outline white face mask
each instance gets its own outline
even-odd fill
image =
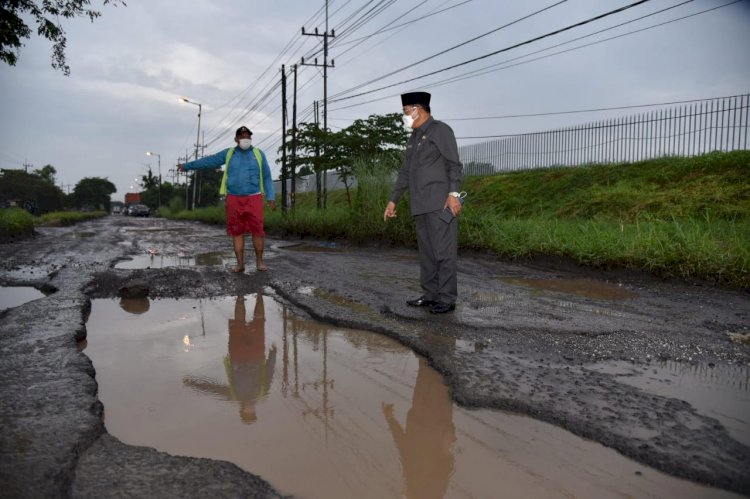
[[[240,149],[245,150],[249,149],[251,145],[252,141],[252,139],[246,138],[242,138],[244,139],[239,139],[238,144],[240,148]]]
[[[410,130],[413,128],[413,124],[415,120],[415,119],[412,115],[415,111],[416,113],[416,108],[412,113],[412,114],[406,115],[402,115],[402,119],[404,127],[408,130]]]

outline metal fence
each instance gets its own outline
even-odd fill
[[[539,132],[504,136],[490,141],[459,147],[459,156],[464,166],[463,175],[489,175],[502,172],[557,166],[572,166],[590,163],[631,162],[671,155],[694,156],[718,150],[725,151],[749,149],[750,94],[734,96],[710,99],[675,107],[656,110],[646,113]],[[297,192],[316,191],[315,175],[297,179]],[[327,190],[343,189],[344,185],[336,171],[328,171]],[[276,192],[281,192],[281,182],[275,181]],[[351,186],[356,186],[356,179],[350,179]]]
[[[572,166],[590,163],[631,162],[671,155],[694,156],[718,150],[725,151],[748,149],[748,133],[750,93],[707,100],[646,113],[539,132],[504,136],[491,141],[459,147],[459,155],[464,166],[464,175],[487,175],[502,172],[554,166]]]

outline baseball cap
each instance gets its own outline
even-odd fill
[[[248,133],[246,134],[252,135],[253,134],[251,130],[245,126],[241,126],[236,130],[235,137],[236,137],[243,133]]]

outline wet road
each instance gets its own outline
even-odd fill
[[[462,255],[459,264],[459,303],[455,314],[437,317],[403,303],[418,294],[416,252],[410,249],[354,248],[303,241],[269,240],[268,272],[232,275],[223,268],[231,261],[222,228],[161,220],[110,217],[69,228],[45,229],[34,239],[0,247],[2,260],[1,285],[33,286],[53,294],[2,313],[2,394],[3,406],[2,477],[12,491],[66,491],[77,496],[100,496],[118,475],[118,487],[135,492],[173,474],[181,459],[122,444],[105,433],[90,360],[77,350],[74,339],[84,338],[91,299],[115,298],[122,286],[139,279],[153,298],[208,298],[262,293],[267,288],[297,312],[337,327],[353,327],[386,334],[421,355],[442,375],[452,399],[463,407],[500,409],[546,422],[602,444],[634,460],[670,474],[735,492],[750,494],[748,418],[748,333],[750,298],[746,292],[658,280],[637,272],[597,272],[559,262],[512,264],[481,255]],[[212,461],[195,466],[204,475],[227,477],[218,487],[259,492],[258,496],[273,496],[273,488],[248,474]],[[190,486],[172,476],[159,486]],[[140,477],[129,479],[123,468]]]

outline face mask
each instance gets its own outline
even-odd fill
[[[247,138],[242,138],[244,139],[239,139],[238,144],[240,148],[240,149],[245,150],[249,149],[251,145],[252,141],[251,139]]]
[[[402,119],[404,127],[407,129],[412,129],[415,118],[410,114],[411,115],[402,115]]]

